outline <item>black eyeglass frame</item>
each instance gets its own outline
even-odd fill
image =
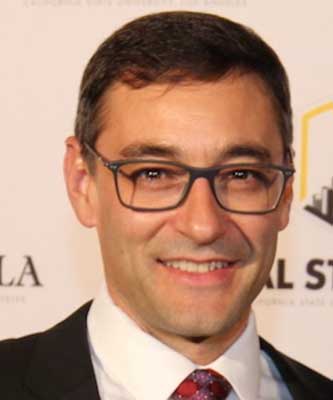
[[[292,177],[295,172],[295,168],[267,163],[232,163],[222,166],[202,168],[189,166],[181,163],[171,161],[151,159],[134,159],[116,160],[112,161],[107,159],[99,153],[96,149],[86,142],[83,143],[86,149],[108,169],[113,173],[117,196],[120,202],[124,207],[141,212],[157,212],[175,209],[185,202],[188,195],[195,180],[199,178],[203,178],[207,179],[215,199],[219,206],[223,209],[232,213],[252,215],[260,215],[272,212],[278,207],[285,189],[288,179]],[[135,207],[125,203],[124,202],[121,197],[119,189],[117,171],[121,166],[136,163],[157,163],[161,165],[171,165],[179,167],[183,169],[189,173],[189,179],[183,190],[180,200],[175,204],[171,206],[160,208],[149,208]],[[252,167],[254,166],[274,169],[282,172],[284,179],[280,194],[276,202],[272,208],[262,211],[241,211],[231,209],[222,204],[217,195],[214,184],[214,179],[219,171],[233,167]]]

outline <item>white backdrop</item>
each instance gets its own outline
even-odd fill
[[[0,186],[0,338],[20,335],[47,328],[67,315],[76,307],[94,295],[102,277],[101,264],[95,232],[81,228],[74,217],[67,200],[62,175],[62,161],[65,137],[72,133],[79,83],[85,64],[99,43],[115,29],[130,19],[147,13],[173,9],[187,9],[213,12],[229,17],[252,27],[272,45],[280,56],[290,75],[294,109],[296,164],[298,175],[295,185],[295,200],[290,228],[281,236],[277,259],[271,275],[271,288],[266,288],[255,305],[260,333],[285,352],[333,378],[333,354],[331,347],[333,328],[333,236],[331,191],[333,171],[332,151],[333,139],[333,57],[332,48],[333,26],[333,3],[329,0],[305,1],[243,0],[0,0],[0,75],[1,79],[0,102]],[[320,216],[305,209],[306,205],[315,205]]]

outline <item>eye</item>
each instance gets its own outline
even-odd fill
[[[149,169],[151,170],[146,170],[142,171],[140,175],[145,178],[151,180],[156,179],[160,179],[166,176],[167,175],[166,171],[159,169]]]
[[[236,167],[221,171],[219,175],[219,184],[223,185],[227,184],[228,186],[233,185],[230,187],[243,187],[256,186],[269,187],[274,181],[276,177],[276,173],[273,169],[266,168],[243,166]]]
[[[237,170],[231,172],[231,179],[242,180],[254,180],[262,182],[266,182],[268,181],[268,177],[265,173],[264,171],[248,169]]]
[[[126,177],[128,181],[129,181],[138,188],[153,189],[160,189],[172,187],[179,185],[184,185],[187,181],[188,173],[182,168],[175,165],[171,165],[152,163],[129,163],[121,167],[119,171],[123,177]]]
[[[140,180],[144,180],[151,181],[165,179],[169,178],[172,174],[172,172],[165,169],[159,168],[154,168],[141,168],[134,171],[128,176],[133,182],[136,182]]]
[[[232,176],[233,178],[242,179],[242,180],[250,178],[253,175],[251,171],[245,170],[237,170],[232,172]]]

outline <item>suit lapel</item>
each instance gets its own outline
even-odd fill
[[[92,379],[88,379],[84,381],[84,382],[80,384],[72,391],[67,392],[63,397],[60,397],[61,400],[100,400],[97,390],[95,378],[93,377]]]
[[[86,304],[66,320],[62,322],[43,334],[37,339],[31,363],[25,383],[29,391],[44,400],[100,400],[98,393],[97,386],[91,361],[87,336],[86,320],[90,304]]]
[[[328,379],[321,375],[316,373],[305,366],[293,360],[281,353],[277,351],[274,347],[260,337],[260,346],[263,351],[267,353],[274,363],[278,370],[284,382],[287,386],[294,400],[328,400],[332,399],[332,386]]]

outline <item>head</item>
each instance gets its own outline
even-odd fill
[[[215,82],[235,73],[254,73],[262,80],[273,103],[284,147],[285,154],[287,157],[292,141],[292,114],[288,79],[284,68],[275,52],[253,31],[249,28],[219,16],[201,13],[181,12],[165,12],[141,17],[129,23],[114,33],[101,44],[89,62],[82,78],[75,127],[75,134],[81,145],[85,142],[94,145],[99,135],[103,130],[105,120],[103,116],[107,106],[105,99],[115,85],[121,83],[136,90],[152,84],[165,84],[170,85],[192,81]],[[89,160],[89,155],[84,146],[82,146],[83,155]]]
[[[74,138],[69,138],[65,166],[68,191],[77,216],[84,225],[98,228],[108,290],[114,301],[144,329],[174,346],[174,338],[213,337],[234,337],[245,325],[252,302],[266,282],[275,254],[278,232],[287,226],[292,189],[289,179],[276,209],[268,213],[260,214],[233,213],[220,207],[207,180],[201,177],[195,180],[186,198],[177,208],[157,211],[139,211],[128,208],[119,202],[112,173],[105,168],[87,148],[87,143],[106,158],[112,160],[129,159],[171,161],[195,167],[209,168],[237,163],[287,165],[289,161],[292,136],[290,98],[286,74],[275,52],[250,29],[223,18],[207,14],[188,12],[170,12],[146,16],[129,23],[115,33],[100,46],[88,64],[82,80]]]

